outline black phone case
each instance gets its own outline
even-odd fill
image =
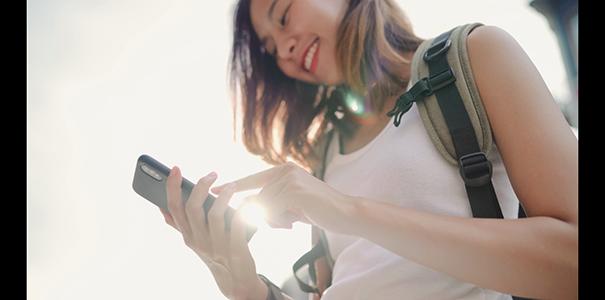
[[[138,158],[134,175],[132,186],[135,192],[162,209],[167,210],[166,180],[170,172],[170,168],[161,163],[150,156],[143,154]],[[181,186],[182,190],[182,201],[186,203],[194,186],[192,182],[183,177]],[[206,217],[216,198],[209,193],[203,204],[203,209]],[[225,223],[227,228],[229,228],[235,211],[232,207],[228,207],[225,213]],[[257,228],[251,225],[247,225],[247,240],[249,241],[257,230]]]

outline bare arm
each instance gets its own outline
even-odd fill
[[[516,295],[534,298],[563,299],[577,299],[577,227],[551,217],[532,217],[522,220],[472,219],[439,215],[401,208],[390,204],[371,202],[362,200],[362,204],[358,206],[354,231],[360,236],[404,257],[467,282],[486,288]]]
[[[431,268],[485,288],[532,298],[565,299],[577,299],[578,269],[578,188],[577,141],[535,67],[514,39],[505,32],[495,27],[483,26],[472,32],[468,41],[469,55],[475,78],[492,126],[495,139],[515,192],[523,204],[529,217],[525,219],[515,220],[462,218],[421,212],[388,204],[379,199],[355,198],[360,201],[345,201],[354,207],[346,210],[349,215],[351,233],[376,243],[395,253]]]

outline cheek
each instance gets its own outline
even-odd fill
[[[298,79],[296,75],[299,70],[296,67],[293,62],[289,61],[281,60],[277,60],[277,64],[280,70],[287,76],[291,78]]]
[[[290,31],[297,34],[315,34],[325,38],[335,38],[338,28],[346,10],[347,5],[345,0],[308,0],[304,1],[294,1],[290,11]]]
[[[323,0],[309,0],[304,3],[306,3],[306,7],[305,11],[309,20],[313,26],[325,33],[335,33],[339,26],[346,11],[348,0],[333,0],[329,1]]]

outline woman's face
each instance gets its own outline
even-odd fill
[[[347,0],[251,0],[250,14],[254,30],[264,46],[265,51],[273,55],[280,69],[289,77],[310,83],[334,85],[342,82],[342,76],[336,62],[336,43],[337,31],[347,6]]]

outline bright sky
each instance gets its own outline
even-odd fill
[[[236,179],[270,167],[258,158],[247,153],[240,142],[233,142],[226,72],[231,39],[231,12],[234,1],[106,0],[28,0],[27,27],[27,118],[27,255],[28,299],[62,300],[99,299],[223,299],[209,271],[199,258],[185,246],[180,235],[164,222],[159,210],[135,193],[131,187],[136,158],[144,152],[170,165],[179,165],[185,176],[194,181],[213,170],[219,174],[218,183]],[[421,37],[431,37],[460,24],[478,21],[503,28],[514,36],[535,63],[555,97],[565,99],[568,94],[564,70],[557,42],[545,19],[527,5],[525,0],[475,0],[441,1],[399,0]],[[278,284],[290,276],[292,263],[310,247],[310,231],[308,226],[296,225],[292,231],[261,228],[250,244],[259,271]],[[247,194],[235,197],[234,207]]]

